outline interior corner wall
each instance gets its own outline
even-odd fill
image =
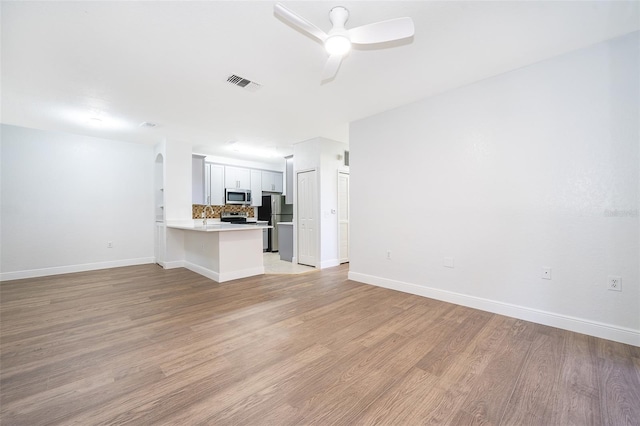
[[[351,178],[351,226],[350,279],[361,281],[640,346],[640,248],[639,203],[640,191],[639,80],[639,36],[637,32],[482,81],[350,124]],[[622,276],[622,292],[608,290],[609,275]],[[542,267],[551,267],[551,280],[541,278]],[[444,267],[445,257],[454,267]]]
[[[294,175],[298,172],[313,169],[317,170],[318,190],[319,239],[318,262],[318,269],[339,265],[338,250],[337,196],[337,174],[342,162],[338,159],[338,155],[343,155],[347,145],[341,142],[321,137],[317,137],[294,145]],[[297,230],[294,226],[294,253],[297,253]],[[294,178],[294,195],[296,192],[297,179]]]
[[[165,143],[165,166],[164,181],[165,203],[165,217],[166,221],[186,220],[192,220],[192,214],[192,149],[191,144],[173,140],[167,140]]]
[[[339,256],[338,225],[337,205],[338,203],[338,171],[343,169],[341,160],[348,145],[343,143],[327,139],[323,139],[321,143],[320,180],[320,195],[321,251],[320,255],[321,263],[321,267],[328,267],[340,265]]]
[[[0,277],[5,280],[154,262],[154,216],[153,189],[154,161],[153,148],[145,145],[6,125],[1,125],[1,224],[0,243],[3,249],[0,264]],[[106,246],[112,241],[112,249]]]

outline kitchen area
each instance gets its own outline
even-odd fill
[[[208,161],[206,156],[194,154],[192,158],[192,223],[168,223],[167,228],[194,231],[185,234],[185,260],[218,273],[204,274],[220,282],[229,276],[222,273],[221,252],[226,251],[225,256],[242,257],[244,264],[242,268],[237,267],[232,275],[234,280],[238,275],[249,276],[262,272],[262,265],[277,266],[276,262],[293,262],[293,211],[292,183],[287,194],[286,167],[281,170],[271,170],[240,166],[228,163]],[[255,234],[260,233],[259,244],[253,241],[245,246],[236,242],[223,248],[220,242],[241,231],[242,240],[256,240]],[[216,246],[218,250],[211,250],[205,255],[198,255],[193,252],[202,252],[204,247]],[[219,260],[213,263],[207,257],[214,257]],[[212,241],[211,235],[215,235],[218,240]],[[274,269],[284,270],[282,265]],[[286,159],[281,162],[286,166]]]
[[[159,145],[156,154],[156,251],[156,263],[167,269],[185,267],[219,282],[268,273],[298,273],[335,266],[349,261],[348,153],[346,144],[320,138],[294,144],[293,155],[261,162],[187,152],[185,148],[176,144]],[[189,193],[185,193],[183,188],[189,188]]]

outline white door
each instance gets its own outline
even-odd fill
[[[297,239],[298,263],[316,267],[317,263],[318,229],[317,212],[318,199],[317,201],[316,171],[297,173]]]
[[[338,223],[339,245],[339,259],[340,263],[344,263],[349,262],[349,173],[338,172]]]

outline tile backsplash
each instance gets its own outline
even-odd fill
[[[228,205],[222,206],[212,206],[212,209],[207,209],[207,218],[221,218],[221,211],[230,212],[246,212],[248,217],[254,217],[254,209],[255,208],[251,207]],[[192,207],[192,219],[202,219],[202,214],[206,206],[206,205],[193,204]]]

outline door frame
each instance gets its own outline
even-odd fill
[[[338,262],[342,263],[348,263],[350,258],[350,175],[349,171],[342,170],[338,170],[337,175],[337,185],[336,190],[338,199],[336,204],[338,209],[337,220],[337,236],[338,248],[337,252],[338,256]],[[347,207],[349,216],[347,220],[348,224],[347,239],[348,244],[347,253],[347,258],[346,262],[343,262],[340,256],[340,247],[342,235],[341,236],[340,217],[340,206],[339,199],[340,195],[339,191],[340,177],[342,175],[346,175],[348,180],[348,190]]]

